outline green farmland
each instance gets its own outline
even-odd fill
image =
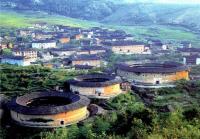
[[[191,41],[194,45],[196,47],[200,47],[200,37],[199,35],[189,31],[184,28],[180,27],[175,27],[159,25],[141,26],[121,26],[112,24],[104,24],[91,21],[77,19],[56,15],[51,15],[46,13],[40,12],[34,12],[30,11],[22,12],[18,12],[3,10],[1,11],[0,12],[0,27],[9,28],[24,28],[32,25],[31,24],[31,23],[37,21],[46,22],[50,24],[56,24],[72,26],[77,27],[87,28],[97,26],[105,27],[113,29],[121,29],[135,36],[136,39],[141,40],[146,40],[143,38],[150,38],[163,40],[178,41]]]
[[[99,24],[95,22],[87,21],[76,19],[66,17],[62,16],[54,15],[50,15],[45,13],[37,12],[36,14],[30,11],[31,12],[25,12],[25,13],[20,12],[6,11],[0,11],[0,26],[3,27],[7,27],[22,28],[26,27],[31,26],[31,23],[34,22],[38,21],[41,22],[46,22],[50,24],[54,24],[67,25],[71,26],[87,28],[95,26],[99,26]]]

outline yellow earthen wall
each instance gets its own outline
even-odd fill
[[[71,85],[70,87],[71,91],[75,92],[79,92],[81,95],[90,96],[98,96],[98,93],[96,92],[101,92],[101,95],[99,96],[106,97],[107,97],[115,95],[121,93],[120,84],[114,84],[116,85],[112,85],[105,87],[80,87]]]
[[[170,76],[167,77],[167,80],[172,81],[174,81],[184,79],[189,80],[189,75],[188,71],[179,71],[181,72],[176,72],[174,75]]]
[[[114,85],[108,86],[104,88],[104,94],[105,96],[109,95],[118,94],[121,92],[120,85],[121,84],[116,84]]]
[[[32,126],[39,126],[54,127],[68,125],[72,123],[74,123],[82,120],[86,118],[88,114],[87,107],[83,107],[72,111],[62,113],[53,115],[26,115],[14,112],[15,111],[11,111],[11,116],[13,120],[23,125]],[[33,119],[41,119],[52,120],[54,121],[46,122],[35,122],[30,120]],[[64,121],[64,125],[61,125],[61,121]]]

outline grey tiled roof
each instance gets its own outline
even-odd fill
[[[138,64],[131,65],[123,64],[118,64],[116,65],[117,69],[129,72],[144,73],[171,73],[180,71],[185,70],[189,70],[189,68],[188,67],[183,65],[179,63],[173,62],[165,62],[163,63],[154,63]]]
[[[76,95],[70,92],[66,93],[54,92],[39,92],[35,93],[27,94],[23,96],[22,96],[12,99],[10,103],[8,103],[8,108],[16,112],[29,115],[51,115],[65,112],[80,108],[85,106],[89,105],[90,101],[89,99],[83,96]],[[60,106],[45,106],[31,107],[27,106],[27,103],[34,99],[41,98],[44,97],[60,97],[68,99],[72,102],[69,104],[64,105]]]
[[[133,45],[144,45],[144,43],[142,42],[128,41],[115,41],[111,42],[103,42],[103,45],[110,46],[120,46]]]
[[[111,85],[117,84],[122,82],[120,78],[115,78],[117,77],[106,74],[89,74],[85,75],[79,76],[73,79],[67,81],[68,84],[70,84],[83,87],[103,87]],[[96,81],[93,80],[98,80]]]

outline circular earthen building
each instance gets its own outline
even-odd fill
[[[105,74],[89,74],[85,75],[79,76],[71,80],[68,80],[66,83],[66,88],[67,88],[73,92],[82,95],[86,96],[90,98],[96,98],[105,99],[117,96],[119,94],[122,92],[120,88],[121,79],[118,77],[113,76]]]
[[[166,87],[167,83],[168,84],[170,88],[170,84],[178,80],[184,79],[188,80],[189,78],[189,69],[188,67],[178,63],[174,62],[166,62],[162,63],[156,63],[136,64],[131,65],[125,64],[118,64],[117,67],[117,75],[128,81],[133,83],[133,85],[135,85],[139,87],[162,87]]]
[[[43,127],[47,128],[58,127],[66,126],[71,124],[76,123],[88,117],[89,113],[87,109],[88,104],[89,105],[90,101],[88,98],[71,93],[49,92],[39,92],[41,93],[36,93],[28,94],[13,99],[8,105],[9,108],[11,113],[11,117],[14,122],[20,125],[30,127]]]

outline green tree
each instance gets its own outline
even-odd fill
[[[76,124],[71,126],[67,129],[68,134],[67,137],[69,139],[75,139],[80,138],[78,137],[80,136],[79,129]]]
[[[4,48],[2,54],[5,55],[12,55],[12,53],[11,49],[6,48],[5,50]]]
[[[94,128],[94,132],[97,133],[101,133],[99,134],[106,133],[109,129],[111,127],[109,122],[100,117],[96,117],[98,118],[95,118],[93,125],[94,125],[93,128]]]
[[[146,139],[148,135],[147,130],[147,126],[143,123],[141,119],[134,118],[132,122],[132,126],[130,131],[129,131],[127,135],[129,138],[140,139]]]
[[[90,123],[85,123],[84,125],[80,127],[80,138],[83,139],[95,139],[96,138],[96,134],[92,131],[92,124]]]

